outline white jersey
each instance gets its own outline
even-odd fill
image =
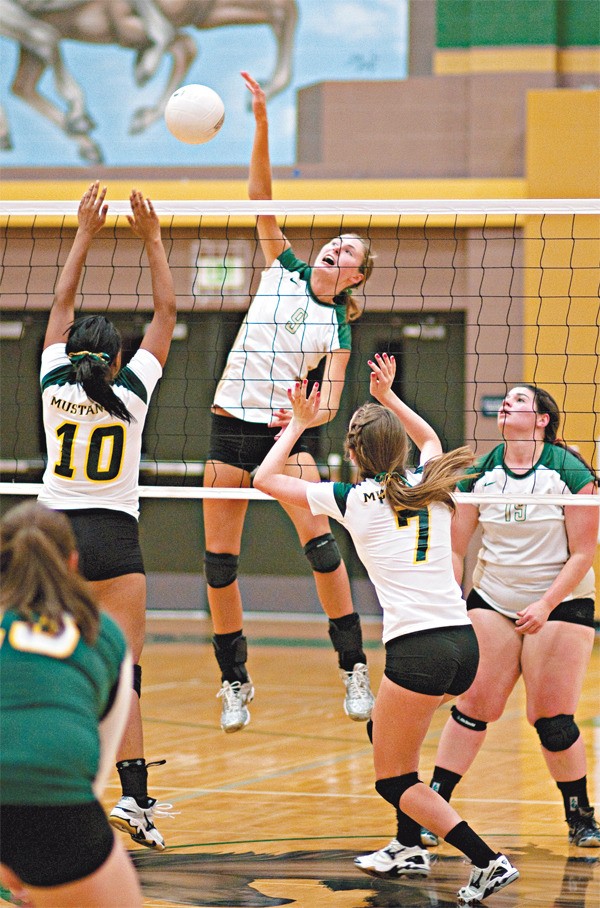
[[[483,532],[482,543],[473,577],[474,588],[487,603],[501,613],[511,617],[538,599],[546,592],[569,558],[569,553],[563,505],[482,503],[479,507],[479,519]],[[582,462],[566,449],[552,444],[545,444],[539,460],[531,470],[521,475],[514,473],[503,464],[504,445],[500,444],[468,470],[480,474],[459,483],[460,491],[495,495],[544,494],[565,496],[565,502],[595,478]],[[594,572],[591,568],[582,581],[565,600],[584,597],[595,598]]]
[[[399,636],[430,629],[470,625],[465,603],[453,573],[450,537],[451,511],[443,504],[435,503],[417,511],[393,512],[386,500],[380,483],[371,478],[357,485],[327,482],[311,484],[307,487],[307,499],[313,515],[324,514],[338,521],[349,531],[358,554],[375,588],[383,613],[383,643]],[[408,473],[406,477],[411,486],[417,481],[417,475]]]
[[[139,500],[138,489],[142,434],[152,392],[162,374],[161,365],[151,352],[140,348],[126,367],[119,372],[112,387],[134,418],[129,423],[111,415],[101,406],[88,398],[83,388],[74,382],[74,371],[65,350],[65,343],[49,345],[42,353],[40,378],[41,382],[44,425],[48,459],[43,478],[44,487],[38,499],[43,504],[53,509],[107,508],[139,517]]]
[[[351,332],[346,320],[345,306],[327,304],[319,301],[310,290],[311,267],[296,259],[291,249],[287,249],[263,272],[257,292],[248,310],[228,357],[224,371],[216,390],[214,403],[235,417],[250,422],[269,424],[276,410],[289,407],[287,391],[291,383],[303,378],[318,365],[322,358],[332,351],[351,348]]]

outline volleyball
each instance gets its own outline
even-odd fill
[[[173,136],[180,141],[189,144],[200,144],[208,142],[218,133],[224,121],[225,112],[222,99],[214,90],[204,85],[196,84],[190,84],[179,88],[172,94],[167,103],[165,111],[165,120],[167,127]]]

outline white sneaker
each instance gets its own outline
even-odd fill
[[[157,804],[156,799],[150,799],[151,805],[147,808],[140,807],[134,797],[123,796],[112,810],[108,818],[111,825],[130,835],[134,842],[150,848],[155,848],[159,851],[165,850],[165,840],[154,825],[153,820],[155,816],[159,817],[174,816],[170,812],[172,804]]]
[[[223,700],[220,724],[223,731],[227,733],[232,733],[246,726],[250,720],[250,713],[246,706],[254,698],[254,688],[250,679],[244,683],[237,681],[232,682],[224,681],[217,697]]]
[[[370,687],[368,667],[362,663],[356,663],[351,672],[342,670],[341,675],[346,688],[346,694],[344,702],[344,711],[353,721],[367,721],[370,717],[375,702],[375,698]]]
[[[473,867],[468,885],[460,889],[458,893],[458,905],[467,906],[477,905],[488,896],[510,884],[519,877],[519,871],[513,866],[505,855],[501,854],[491,861],[486,868]]]
[[[406,847],[401,845],[397,839],[393,839],[385,848],[373,853],[355,858],[354,863],[358,868],[367,874],[385,879],[395,879],[400,877],[415,878],[428,876],[430,869],[430,857],[426,849],[419,846]]]

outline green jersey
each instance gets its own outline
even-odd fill
[[[98,726],[109,706],[126,652],[123,634],[111,618],[101,613],[98,637],[92,646],[85,642],[72,618],[65,616],[65,627],[58,633],[50,632],[43,622],[33,625],[21,620],[15,612],[6,611],[0,625],[0,801],[7,805],[59,806],[91,802],[95,798],[92,786],[100,764],[100,740]]]

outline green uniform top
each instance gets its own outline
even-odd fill
[[[7,611],[2,618],[0,629],[0,800],[4,805],[57,806],[85,803],[95,800],[92,785],[100,763],[99,722],[108,710],[126,651],[125,639],[118,626],[106,614],[101,614],[98,637],[92,646],[83,641],[76,623],[65,615],[65,627],[58,633],[51,633],[41,622],[33,625],[21,620],[15,612]]]

